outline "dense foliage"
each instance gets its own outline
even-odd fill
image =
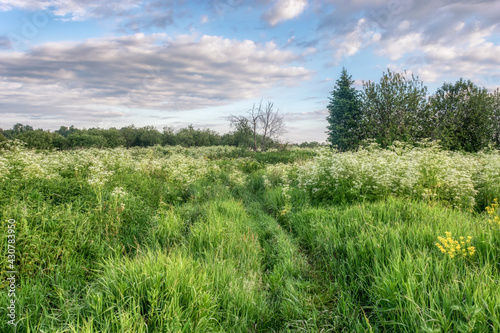
[[[16,297],[17,332],[287,332],[291,331],[400,332],[434,331],[447,332],[491,332],[500,331],[500,262],[500,212],[494,199],[500,197],[500,155],[497,150],[476,154],[447,152],[425,142],[416,147],[398,144],[384,150],[374,144],[355,152],[338,152],[327,149],[294,149],[286,151],[247,152],[235,147],[186,148],[179,146],[52,151],[27,149],[18,141],[8,141],[0,148],[0,248],[7,254],[7,219],[16,220],[16,254],[17,286]],[[7,281],[0,283],[0,302],[7,305]],[[1,320],[0,332],[11,331],[6,320]],[[5,259],[0,266],[3,275],[8,269]],[[6,306],[0,307],[0,316],[6,318]]]
[[[364,83],[361,97],[363,124],[363,139],[373,139],[378,143],[384,147],[391,145],[394,141],[411,142],[415,142],[424,138],[426,129],[433,125],[427,122],[428,118],[426,112],[426,99],[427,89],[416,77],[400,73],[393,72],[389,71],[384,73],[378,84],[370,81]]]
[[[446,83],[438,89],[435,95],[430,98],[430,107],[432,111],[430,115],[432,120],[436,121],[436,129],[432,134],[434,138],[439,140],[444,147],[455,150],[478,151],[494,141],[495,139],[494,134],[500,127],[500,122],[494,120],[494,94],[488,94],[487,90],[478,87],[470,81],[461,79],[454,84]]]
[[[15,139],[25,142],[28,148],[65,150],[79,148],[91,148],[144,147],[148,147],[160,144],[172,146],[179,145],[185,147],[224,146],[233,146],[245,148],[250,146],[252,141],[252,134],[244,131],[244,129],[237,128],[232,132],[221,135],[211,129],[197,129],[190,125],[175,131],[170,127],[164,127],[162,133],[152,126],[137,127],[133,125],[124,127],[120,129],[112,128],[106,129],[100,128],[78,129],[73,126],[69,127],[63,126],[53,132],[41,129],[34,130],[30,125],[16,124],[12,129],[0,130],[0,142]],[[267,137],[265,141],[268,148],[280,147],[279,141],[275,138]],[[257,138],[262,141],[262,135],[258,134]]]
[[[500,115],[499,90],[490,93],[485,89],[477,86],[469,80],[460,79],[455,83],[445,83],[432,95],[428,96],[426,86],[415,76],[388,70],[377,83],[372,81],[364,82],[362,91],[356,91],[350,78],[344,68],[332,92],[331,101],[328,107],[330,113],[327,118],[328,126],[329,142],[341,150],[357,148],[362,140],[373,139],[384,148],[396,141],[415,143],[424,139],[438,140],[445,149],[476,152],[492,144],[500,148]]]

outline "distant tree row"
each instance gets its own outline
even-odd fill
[[[387,147],[395,141],[414,143],[424,139],[439,140],[444,149],[476,152],[492,144],[500,149],[500,90],[490,93],[484,88],[479,87],[469,80],[460,79],[455,83],[444,83],[434,94],[429,96],[425,85],[415,76],[390,71],[384,72],[380,82],[364,81],[361,92],[354,88],[352,78],[343,67],[341,75],[332,91],[328,107],[328,142],[342,150],[349,150],[357,148],[362,140],[373,139],[383,147]]]
[[[245,147],[250,147],[252,143],[249,135],[237,127],[233,132],[221,135],[214,130],[195,128],[191,125],[176,131],[170,127],[164,127],[162,132],[151,126],[137,127],[133,125],[120,128],[112,128],[106,129],[100,128],[78,129],[73,126],[69,127],[62,126],[56,131],[51,131],[40,129],[34,129],[30,125],[16,124],[10,129],[4,130],[0,129],[0,141],[17,139],[26,143],[28,148],[43,149],[49,149],[53,148],[61,150],[95,147],[99,148],[132,147],[144,147],[158,145],[180,145],[186,147],[192,147],[222,145]],[[272,148],[278,144],[277,140],[267,139],[266,144]]]

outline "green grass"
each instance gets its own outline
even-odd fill
[[[324,278],[331,280],[337,298],[351,300],[345,307],[335,306],[340,315],[345,319],[345,326],[353,330],[363,327],[377,330],[410,332],[423,331],[483,332],[500,330],[500,295],[498,288],[500,266],[498,262],[500,255],[498,232],[493,235],[484,219],[475,217],[468,213],[459,212],[420,202],[408,202],[390,198],[386,201],[339,208],[315,208],[302,210],[289,215],[288,221],[299,242],[308,252],[315,264],[321,267]],[[473,258],[449,258],[440,253],[436,246],[436,235],[444,235],[446,230],[460,236],[472,236],[477,252]]]
[[[442,200],[409,195],[405,192],[377,191],[370,197],[351,196],[347,201],[340,193],[329,193],[323,198],[297,185],[307,177],[307,165],[323,165],[309,152],[273,152],[237,157],[235,152],[209,148],[173,151],[157,148],[143,149],[46,153],[42,156],[29,151],[2,151],[5,172],[0,183],[1,226],[0,245],[5,256],[0,267],[3,277],[0,286],[0,318],[7,318],[8,288],[6,280],[7,263],[8,219],[16,219],[16,267],[17,271],[16,308],[17,332],[421,332],[500,332],[500,228],[489,223],[481,209],[462,209]],[[497,155],[482,155],[474,169],[475,188],[476,201],[485,206],[497,192],[495,163]],[[451,258],[440,252],[435,243],[449,231],[455,238],[471,236],[476,252],[471,258]],[[98,185],[91,185],[88,180],[97,164],[101,171],[113,171]],[[5,320],[0,320],[0,332],[14,332]],[[369,176],[364,186],[368,189],[379,180]],[[477,158],[471,155],[457,157],[462,161]],[[490,169],[481,171],[479,165],[487,165]],[[119,186],[127,194],[117,195]]]

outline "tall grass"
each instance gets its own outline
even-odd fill
[[[259,155],[221,147],[195,149],[155,147],[144,149],[119,149],[37,153],[13,144],[0,152],[0,247],[7,258],[7,219],[16,219],[16,268],[19,274],[16,295],[17,332],[217,332],[420,331],[487,332],[500,330],[500,301],[499,284],[500,228],[487,220],[499,213],[491,209],[489,218],[481,211],[500,195],[500,159],[497,151],[472,155],[445,152],[435,147],[394,147],[389,151],[372,147],[351,154],[320,151],[269,152]],[[471,236],[474,255],[449,257],[435,245],[447,231],[456,239]],[[7,284],[4,277],[0,286],[0,317],[6,318]],[[1,321],[0,332],[13,331],[5,319]],[[3,277],[8,267],[3,259],[0,268]]]
[[[427,331],[500,331],[500,295],[498,291],[500,243],[498,230],[491,229],[483,218],[437,206],[430,206],[423,202],[402,201],[398,199],[390,199],[385,202],[355,205],[348,207],[303,209],[289,215],[287,221],[301,244],[307,251],[316,264],[324,268],[324,278],[331,280],[338,298],[350,300],[346,307],[340,301],[334,305],[346,326],[353,330],[360,328],[404,332]],[[447,231],[460,236],[471,236],[477,251],[472,258],[450,258],[442,254],[436,246],[437,235],[442,235]]]

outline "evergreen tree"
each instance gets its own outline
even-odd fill
[[[340,78],[336,81],[336,85],[331,93],[330,102],[327,108],[329,112],[327,119],[329,124],[327,128],[328,140],[332,146],[337,146],[339,150],[343,151],[353,149],[357,147],[361,138],[361,112],[359,94],[353,86],[354,81],[345,68],[343,67]]]

